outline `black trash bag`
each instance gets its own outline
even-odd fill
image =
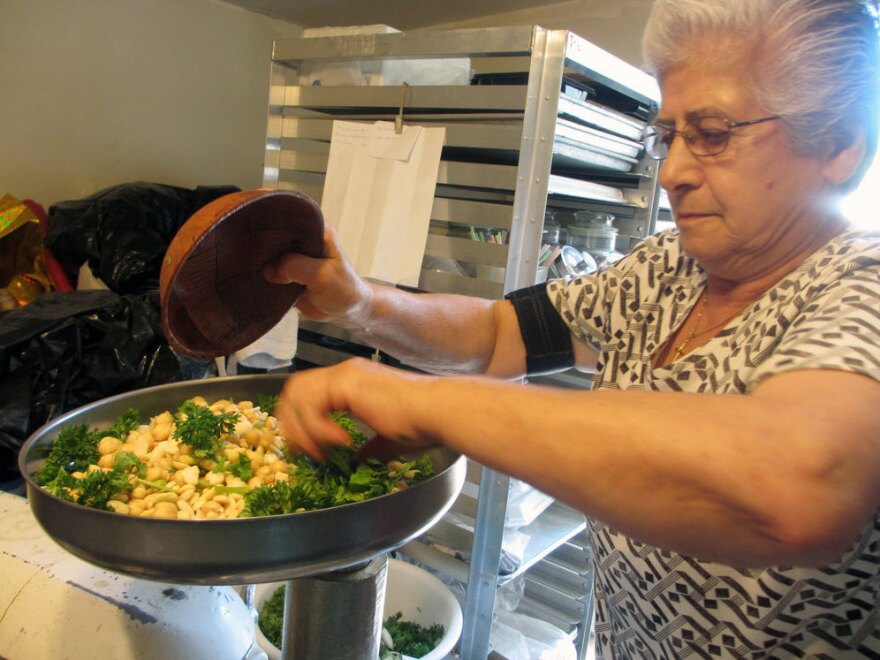
[[[162,334],[158,294],[120,296],[112,291],[95,290],[45,294],[26,306],[0,314],[0,482],[16,478],[18,474],[16,463],[19,450],[28,437],[44,423],[66,411],[126,391],[182,380],[180,362]]]
[[[80,200],[64,201],[52,205],[49,210],[49,230],[44,242],[60,262],[72,282],[76,282],[79,269],[87,261],[90,268],[113,292],[137,294],[157,289],[162,259],[172,239],[184,222],[199,209],[219,197],[240,190],[234,186],[204,186],[192,190],[160,184],[138,182],[112,187]]]

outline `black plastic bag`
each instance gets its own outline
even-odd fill
[[[162,259],[172,239],[182,224],[197,210],[217,198],[240,189],[233,186],[204,186],[192,190],[160,184],[137,182],[112,187],[80,200],[59,202],[49,208],[49,230],[44,242],[61,263],[72,282],[76,282],[78,272],[83,263],[88,262],[90,268],[111,290],[121,294],[140,293],[157,289]]]
[[[121,296],[109,290],[44,294],[26,306],[0,314],[0,482],[19,476],[16,464],[19,449],[29,435],[46,422],[66,411],[118,393],[184,379],[178,358],[168,345],[162,333],[157,293],[140,296],[129,295]]]

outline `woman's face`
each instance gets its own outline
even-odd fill
[[[747,281],[773,271],[805,251],[811,252],[827,240],[827,214],[822,207],[830,189],[823,175],[823,159],[796,154],[786,143],[782,121],[774,120],[735,129],[723,153],[712,156],[693,156],[681,135],[675,135],[659,175],[660,184],[666,189],[685,250],[711,274],[734,281]],[[771,113],[757,103],[750,90],[750,83],[742,65],[723,70],[701,64],[705,58],[696,59],[669,70],[661,77],[662,105],[656,122],[683,131],[687,122],[701,116],[721,116],[732,123],[767,117]],[[818,245],[811,246],[820,234],[825,237]]]

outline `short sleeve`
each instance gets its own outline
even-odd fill
[[[598,351],[610,341],[613,329],[626,319],[633,310],[628,308],[640,294],[639,290],[648,283],[659,279],[663,270],[673,270],[678,267],[677,234],[665,232],[647,238],[619,261],[597,272],[586,276],[550,281],[546,290],[550,300],[574,335]]]
[[[880,381],[880,264],[875,262],[852,266],[845,276],[824,287],[803,304],[771,354],[752,372],[747,388],[750,391],[766,378],[775,374],[804,369],[833,369],[861,374]]]

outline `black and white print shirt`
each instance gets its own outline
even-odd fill
[[[597,274],[549,283],[548,296],[574,334],[601,352],[592,388],[719,393],[748,393],[766,377],[797,369],[831,369],[855,372],[880,381],[880,235],[848,229],[830,241],[732,321],[709,342],[667,366],[654,369],[651,358],[689,314],[706,284],[705,272],[683,252],[676,229],[649,238],[618,263]],[[880,510],[855,543],[836,563],[822,568],[776,567],[743,571],[642,544],[597,521],[590,521],[592,553],[596,564],[596,634],[599,651],[607,658],[880,658]]]

